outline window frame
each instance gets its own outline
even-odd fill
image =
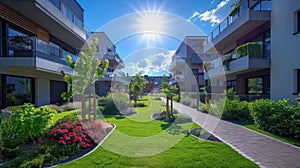
[[[264,81],[265,81],[264,76],[259,76],[255,77],[251,77],[246,79],[246,94],[249,95],[264,95],[265,93],[264,88],[265,90]],[[262,85],[261,93],[249,93],[249,79],[255,79],[256,78],[261,78],[262,80],[262,82],[261,87]]]

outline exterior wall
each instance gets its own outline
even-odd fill
[[[50,104],[50,80],[45,78],[35,78],[35,105],[40,106],[47,104]]]
[[[300,42],[300,33],[293,35],[294,31],[295,20],[295,14],[294,12],[300,9],[300,0],[291,0],[287,3],[286,1],[278,0],[272,0],[271,32],[272,44],[272,49],[271,53],[272,57],[271,64],[271,99],[276,100],[280,99],[285,97],[293,100],[297,97],[293,93],[297,92],[296,87],[297,79],[296,81],[295,69],[300,69],[300,60],[299,56],[300,50],[299,46]]]
[[[96,81],[95,86],[96,90],[95,88],[95,91],[98,96],[106,96],[110,90],[111,86],[111,82],[109,81]]]
[[[112,41],[109,38],[104,32],[95,32],[94,34],[93,32],[93,37],[97,37],[99,41],[98,50],[98,52],[94,55],[100,59],[101,58],[107,53],[107,49],[111,49],[113,53],[114,54],[115,54],[116,50],[114,45]]]

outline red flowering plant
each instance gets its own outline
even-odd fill
[[[90,121],[86,120],[81,120],[83,121],[77,121],[60,123],[48,131],[46,132],[46,136],[49,141],[52,141],[60,145],[69,145],[76,146],[82,149],[90,148],[91,147],[98,144],[100,141],[103,135],[104,131],[101,123],[97,121],[91,120]]]

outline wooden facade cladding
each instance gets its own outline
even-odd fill
[[[34,34],[40,39],[46,42],[49,42],[49,32],[45,29],[26,17],[25,17],[16,11],[12,9],[6,5],[0,2],[0,17],[11,23],[12,23]]]

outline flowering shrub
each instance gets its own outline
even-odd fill
[[[82,149],[90,148],[91,147],[99,143],[103,135],[103,128],[100,122],[99,122],[92,120],[84,120],[80,121],[72,122],[67,122],[59,124],[53,128],[49,131],[46,132],[46,136],[48,140],[55,142],[60,145],[70,145],[78,147]]]

